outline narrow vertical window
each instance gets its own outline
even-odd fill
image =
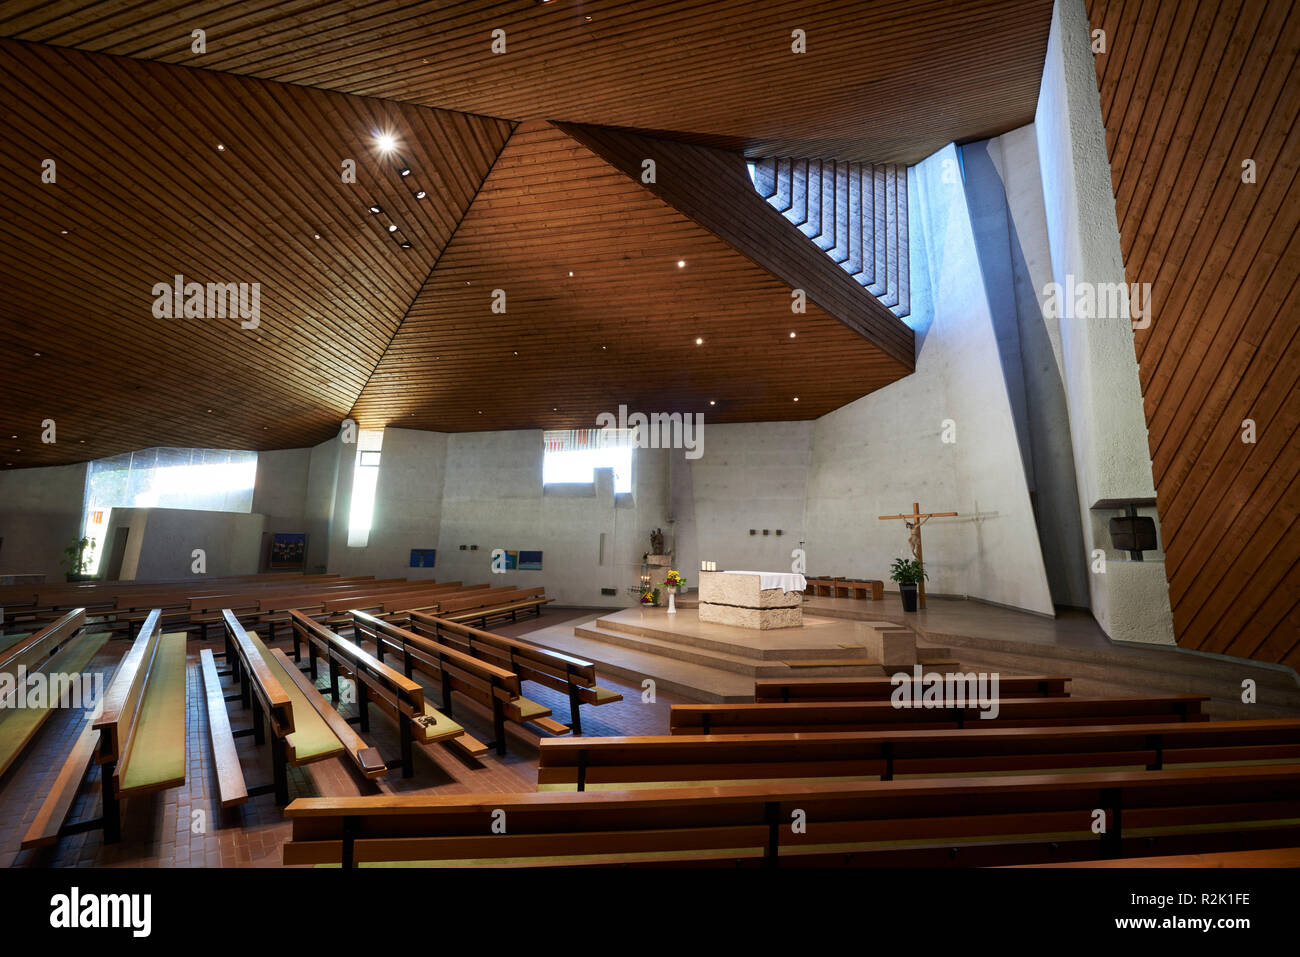
[[[348,533],[348,547],[365,547],[368,543],[375,503],[383,436],[383,430],[360,430],[358,434],[357,449],[354,471]]]

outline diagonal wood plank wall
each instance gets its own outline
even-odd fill
[[[1137,0],[1088,0],[1091,27],[1105,31],[1107,50],[1095,59],[1127,280],[1151,283],[1152,323],[1136,339],[1177,641],[1186,647],[1300,666],[1300,437],[1300,283],[1300,180],[1296,176],[1300,158],[1300,7],[1291,2],[1154,3]],[[1255,183],[1242,182],[1245,161],[1254,163]],[[1243,441],[1246,419],[1254,422],[1254,442]]]

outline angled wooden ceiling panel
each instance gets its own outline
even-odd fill
[[[1,467],[75,462],[151,445],[268,448],[309,445],[328,437],[347,414],[512,128],[502,121],[33,44],[0,40],[0,78],[6,90],[0,190],[7,214],[0,226],[0,261],[6,293],[0,300],[0,358],[7,372],[0,393]],[[180,273],[186,281],[260,284],[260,325],[244,330],[237,319],[155,318],[153,286]],[[392,158],[374,153],[375,130],[391,130],[413,175],[402,179]],[[55,419],[58,443],[41,443],[41,421]],[[357,183],[342,182],[342,159],[356,159]],[[56,182],[42,183],[42,162],[54,159]],[[402,249],[386,229],[390,221],[412,248]],[[369,204],[380,203],[384,217],[369,213]]]
[[[1300,331],[1300,8],[1295,3],[1246,2],[1155,4],[1131,0],[1089,0],[1091,27],[1105,29],[1110,46],[1095,60],[1128,281],[1151,283],[1152,325],[1135,333],[1177,639],[1182,646],[1300,666]],[[1242,182],[1245,160],[1254,162],[1255,182]],[[1242,442],[1247,419],[1254,422],[1255,441]]]
[[[162,0],[124,4],[107,0],[9,0],[0,14],[0,35],[513,119],[540,119],[631,128],[756,154],[911,164],[949,142],[985,138],[1033,121],[1051,17],[1052,0],[997,0],[959,5],[943,0],[768,0],[685,0],[432,2],[331,0],[209,0],[181,5]],[[206,30],[207,52],[196,56],[190,49],[192,30]],[[792,31],[806,31],[807,53],[792,53]],[[505,30],[506,53],[492,54],[492,30]]]
[[[531,427],[593,427],[598,414],[626,403],[633,412],[703,412],[707,422],[814,418],[906,374],[911,368],[879,348],[810,301],[806,315],[791,314],[791,283],[767,270],[550,123],[526,123],[517,128],[352,412],[363,426],[393,425],[451,431]],[[898,322],[828,259],[825,264],[855,295]],[[755,212],[793,230],[743,179]],[[492,313],[493,290],[505,291],[505,313]],[[745,222],[745,205],[736,205],[736,220]],[[796,255],[784,267],[807,265]]]
[[[737,250],[795,288],[802,288],[813,302],[900,362],[909,373],[914,369],[915,349],[913,332],[843,270],[757,193],[739,153],[581,125],[559,124],[560,128],[639,183],[647,160],[654,161],[655,176],[646,188],[714,233]]]

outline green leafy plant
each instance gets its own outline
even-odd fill
[[[91,556],[87,554],[88,550],[93,549],[96,543],[95,539],[85,536],[71,543],[63,550],[60,564],[68,574],[86,574],[89,570],[91,563]]]
[[[913,559],[898,558],[894,560],[891,566],[890,573],[891,580],[901,584],[906,583],[918,583],[929,577],[920,563]]]

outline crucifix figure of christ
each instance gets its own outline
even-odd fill
[[[909,530],[909,542],[918,565],[924,568],[922,554],[921,527],[928,519],[936,517],[956,517],[958,512],[924,513],[919,512],[919,503],[913,502],[913,513],[884,516],[879,516],[878,520],[904,520],[906,526]],[[918,608],[925,608],[925,583],[923,578],[918,583]]]

